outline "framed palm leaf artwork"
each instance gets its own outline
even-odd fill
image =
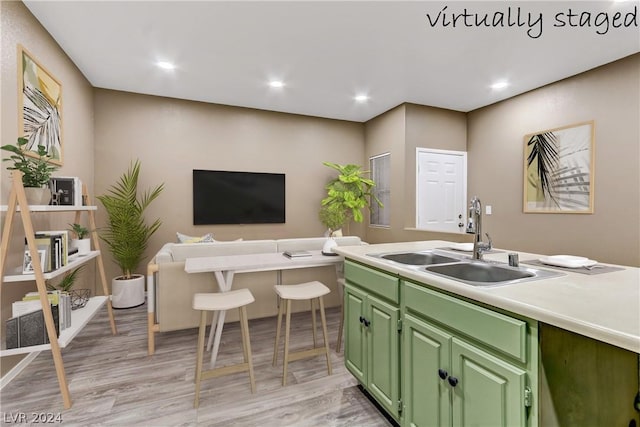
[[[524,213],[593,213],[594,193],[594,122],[590,121],[548,130],[525,136],[524,169]]]
[[[18,45],[19,74],[19,134],[28,140],[26,147],[27,155],[37,157],[38,145],[44,146],[50,158],[50,162],[59,165],[63,164],[62,111],[62,84],[40,64],[34,58],[24,47]]]

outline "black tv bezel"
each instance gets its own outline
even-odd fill
[[[286,173],[243,171],[219,170],[197,169],[192,169],[192,193],[193,225],[232,225],[255,224],[282,224],[286,223]],[[196,174],[209,174],[209,173],[225,177],[239,176],[256,178],[269,177],[280,177],[282,182],[279,188],[281,196],[281,207],[278,208],[277,215],[268,217],[264,216],[256,217],[238,216],[228,220],[228,217],[216,217],[208,216],[204,217],[201,211],[199,216],[197,210],[196,178]]]

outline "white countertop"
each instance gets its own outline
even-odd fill
[[[452,243],[444,241],[424,241],[336,247],[334,251],[346,257],[420,282],[424,282],[435,288],[440,289],[517,314],[635,352],[640,354],[640,268],[622,266],[624,270],[592,275],[568,272],[564,276],[488,288],[476,287],[366,255],[369,254],[402,251],[415,251],[442,248]],[[541,258],[543,255],[497,249],[504,252],[483,255],[486,260],[508,263],[508,252],[518,252],[520,262]],[[539,266],[531,266],[537,269],[546,269]]]

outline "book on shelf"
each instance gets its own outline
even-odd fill
[[[55,254],[54,258],[57,259],[58,268],[68,264],[69,242],[69,234],[68,230],[49,230],[47,231],[37,231],[35,236],[50,236],[54,243]]]
[[[308,251],[302,250],[299,250],[295,251],[285,251],[283,254],[288,257],[291,258],[308,257],[312,256],[312,253]]]
[[[70,326],[71,326],[71,299],[68,293],[57,290],[53,290],[51,291],[47,291],[47,297],[52,307],[56,307],[59,317],[59,330],[63,330]],[[12,316],[15,317],[25,313],[37,310],[42,308],[40,300],[40,296],[38,292],[29,292],[23,297],[22,301],[15,301],[12,305]]]
[[[68,264],[69,260],[69,236],[67,230],[53,230],[51,231],[39,231],[35,233],[34,237],[37,248],[43,273],[47,273],[60,268]],[[25,239],[25,249],[23,261],[23,274],[30,274],[34,272],[33,262],[26,238]]]
[[[6,323],[6,349],[32,346],[46,344],[50,343],[45,325],[43,309],[41,309],[8,319]],[[52,315],[56,329],[56,335],[59,336],[59,317],[58,306],[51,306]]]

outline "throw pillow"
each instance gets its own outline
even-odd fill
[[[215,242],[211,233],[208,233],[200,237],[187,235],[177,232],[177,239],[179,243],[204,243]]]

